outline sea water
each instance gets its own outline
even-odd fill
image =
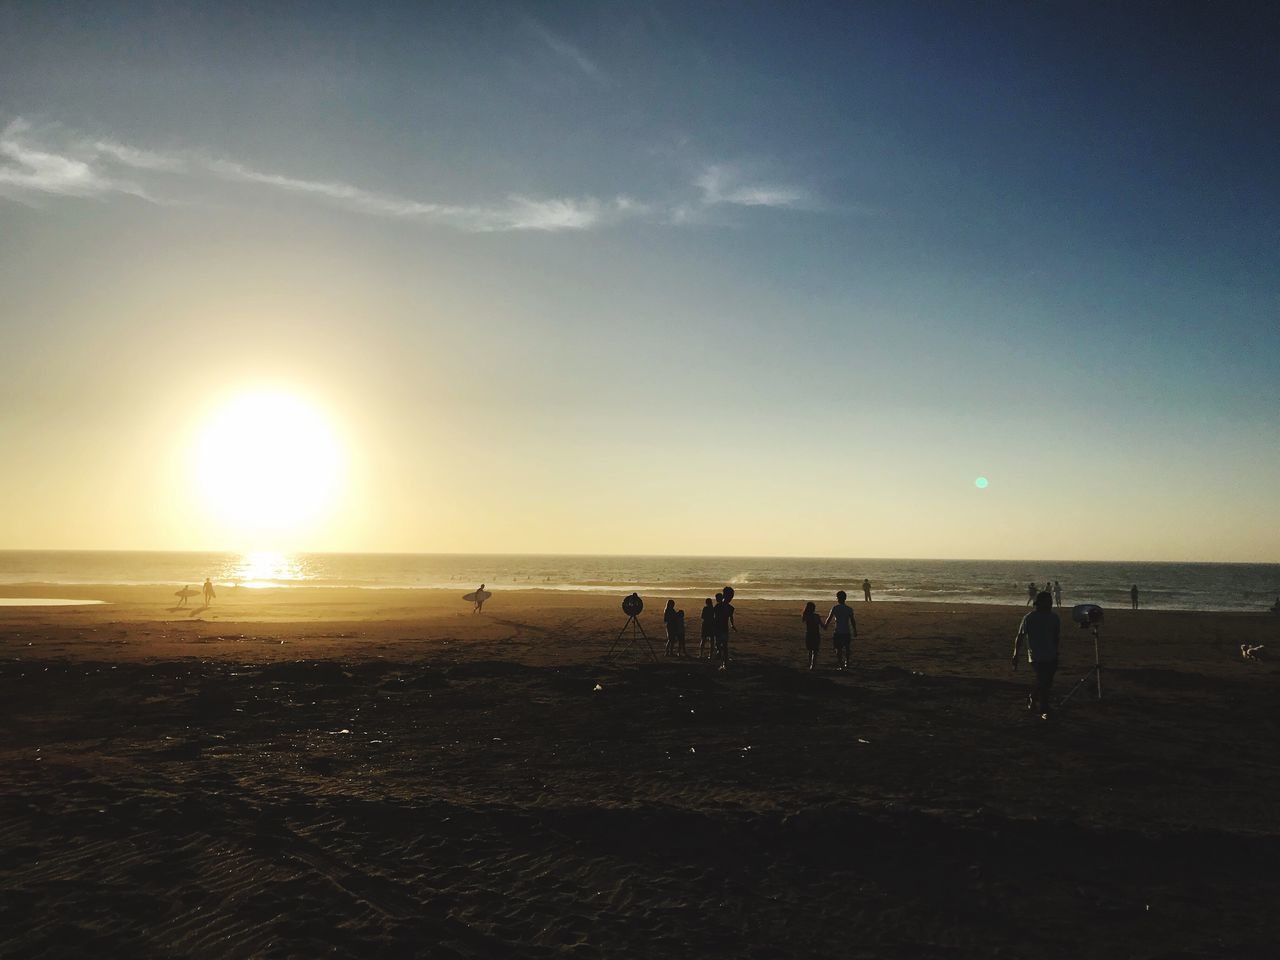
[[[139,584],[199,586],[207,576],[217,584],[263,587],[449,588],[468,592],[484,582],[489,588],[626,593],[637,591],[647,597],[702,598],[729,584],[744,599],[829,600],[839,588],[861,601],[863,578],[871,580],[874,601],[919,601],[1026,605],[1028,582],[1060,581],[1065,605],[1088,601],[1111,607],[1129,606],[1129,587],[1138,585],[1143,608],[1265,612],[1280,595],[1280,564],[973,560],[434,554],[208,553],[80,551],[0,551],[0,584]]]

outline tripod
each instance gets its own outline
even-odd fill
[[[606,657],[607,662],[612,660],[631,647],[636,645],[639,639],[644,639],[644,646],[641,650],[642,654],[646,647],[649,659],[656,662],[657,658],[652,646],[636,615],[632,614],[629,618],[613,643]],[[622,643],[625,635],[626,642]]]
[[[1064,706],[1081,689],[1086,685],[1091,678],[1096,677],[1097,699],[1102,700],[1102,666],[1100,656],[1100,629],[1098,624],[1094,622],[1092,629],[1094,641],[1095,657],[1094,665],[1090,669],[1075,685],[1059,703],[1059,707]]]

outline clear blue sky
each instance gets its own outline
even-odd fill
[[[0,332],[10,347],[0,358],[0,435],[12,464],[1,490],[0,546],[235,547],[214,525],[175,524],[187,468],[179,441],[224,397],[264,381],[304,394],[332,419],[352,468],[345,494],[297,545],[363,549],[1280,560],[1280,188],[1280,28],[1261,4],[658,4],[36,4],[0,2]]]

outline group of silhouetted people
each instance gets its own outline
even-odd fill
[[[1042,589],[1033,582],[1029,582],[1027,589],[1028,597],[1027,606],[1034,605],[1040,593],[1051,594],[1051,604],[1061,607],[1063,594],[1061,586],[1058,581],[1046,582]]]
[[[207,608],[216,596],[215,590],[210,578],[207,577],[200,592],[203,594],[204,604]],[[192,590],[188,587],[185,587],[175,594],[179,599],[177,607],[186,607],[190,596],[198,595],[196,591]]]
[[[847,602],[847,593],[842,590],[836,593],[836,602],[824,620],[817,612],[815,602],[807,602],[801,617],[805,627],[805,642],[807,657],[807,668],[811,671],[815,668],[821,644],[821,632],[834,624],[833,643],[838,669],[847,669],[849,665],[853,638],[857,636],[856,620],[852,608]],[[870,601],[870,583],[864,580],[864,596],[866,601]]]
[[[736,630],[732,600],[735,594],[733,586],[727,586],[713,598],[706,598],[701,614],[701,625],[698,658],[719,661],[719,670],[726,670],[729,662],[729,633]],[[668,600],[663,619],[667,635],[665,651],[667,656],[686,657],[687,653],[685,643],[685,612],[675,608],[675,600]]]

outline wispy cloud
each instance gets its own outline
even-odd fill
[[[76,156],[46,148],[31,138],[32,129],[29,123],[18,117],[0,130],[0,195],[20,200],[24,194],[99,197],[114,193],[121,193],[146,198],[146,193],[139,185],[109,175],[93,162],[94,156]]]
[[[730,164],[713,164],[707,166],[694,182],[702,192],[702,203],[709,206],[723,204],[747,207],[785,207],[796,208],[813,206],[813,199],[807,190],[793,185],[752,181],[742,169]]]
[[[529,30],[547,47],[558,56],[569,62],[586,75],[598,79],[603,76],[598,65],[575,45],[560,35],[555,33],[536,20],[530,17],[525,20]]]
[[[677,225],[711,222],[709,210],[726,205],[746,207],[813,207],[813,197],[799,188],[753,180],[738,166],[714,163],[662,202],[649,202],[624,193],[605,199],[593,196],[534,197],[516,193],[488,203],[452,203],[420,200],[333,180],[312,180],[255,168],[247,164],[194,151],[160,153],[111,139],[80,137],[55,126],[38,129],[18,118],[0,130],[0,197],[27,202],[41,196],[105,198],[119,193],[156,203],[184,203],[208,193],[219,182],[266,190],[373,216],[415,221],[474,233],[515,231],[558,232],[585,231],[635,219]]]

